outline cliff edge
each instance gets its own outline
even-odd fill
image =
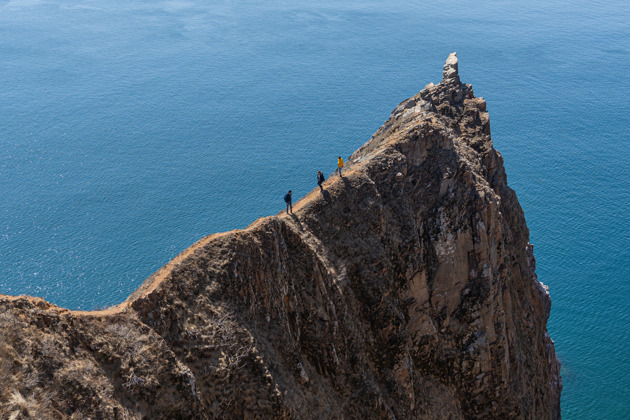
[[[431,84],[396,107],[384,125],[350,157],[343,177],[334,176],[294,205],[294,215],[279,214],[258,220],[246,229],[213,235],[200,240],[152,276],[122,304],[104,311],[82,312],[65,310],[38,298],[0,296],[0,418],[77,419],[201,418],[374,419],[560,419],[561,380],[553,343],[545,329],[551,304],[547,288],[538,281],[525,218],[514,192],[508,187],[501,156],[493,147],[485,101],[474,96],[471,85],[461,84],[454,52],[444,66],[444,79],[437,85]]]

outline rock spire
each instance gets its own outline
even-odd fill
[[[461,83],[458,72],[458,59],[455,52],[453,52],[448,57],[443,68],[443,82],[450,82],[458,84]]]

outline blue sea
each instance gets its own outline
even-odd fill
[[[0,0],[0,294],[31,294],[72,309],[94,309],[121,302],[151,274],[198,239],[210,233],[244,227],[257,218],[283,209],[282,195],[290,188],[300,198],[316,185],[316,171],[333,172],[337,155],[348,156],[368,139],[399,102],[441,78],[443,62],[451,52],[458,52],[461,79],[487,100],[495,147],[503,154],[510,184],[518,193],[535,245],[538,276],[549,287],[554,305],[548,326],[563,366],[563,419],[630,419],[630,3],[626,0],[596,1],[341,1],[176,0],[172,1]]]

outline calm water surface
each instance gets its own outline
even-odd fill
[[[568,419],[630,419],[630,210],[630,119],[628,115],[630,76],[630,3],[626,1],[431,2],[430,6],[398,1],[278,1],[268,4],[252,1],[126,1],[0,0],[0,293],[37,295],[71,309],[91,309],[123,301],[144,279],[197,239],[214,232],[244,227],[257,218],[281,210],[283,193],[290,188],[298,198],[315,186],[315,171],[333,172],[337,155],[347,156],[368,139],[400,101],[416,93],[428,82],[440,82],[442,64],[450,52],[458,51],[461,78],[487,100],[495,145],[503,154],[511,186],[517,191],[535,243],[539,278],[550,287],[553,305],[549,328],[564,366],[563,418]]]

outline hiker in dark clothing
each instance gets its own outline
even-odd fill
[[[325,178],[322,172],[320,171],[318,171],[317,174],[317,180],[318,186],[319,186],[321,191],[323,191],[322,183],[325,181]]]
[[[289,210],[292,214],[293,213],[292,208],[292,202],[291,198],[292,192],[290,189],[287,194],[284,197],[285,202],[287,206],[286,212],[289,213]]]

